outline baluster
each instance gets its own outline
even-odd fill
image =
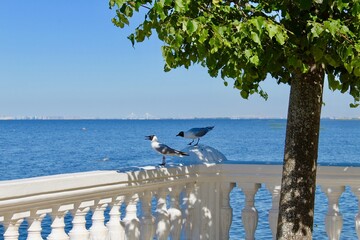
[[[124,201],[124,196],[120,196],[113,201],[111,209],[109,214],[110,218],[107,224],[106,225],[109,231],[108,235],[110,240],[124,240],[125,238],[125,232],[123,227],[120,223],[121,218],[120,207]]]
[[[152,193],[149,191],[145,191],[141,196],[142,209],[143,215],[140,222],[141,228],[140,235],[142,240],[146,240],[153,239],[153,238],[155,231],[154,221],[155,222],[153,215],[152,217],[151,208],[152,204],[151,203],[152,197]]]
[[[27,240],[43,240],[42,236],[41,235],[42,228],[41,223],[43,219],[46,215],[45,213],[39,213],[37,209],[33,209],[31,210],[30,211],[30,217],[28,218],[28,222],[29,224]]]
[[[93,240],[104,240],[108,234],[108,230],[105,225],[104,222],[105,219],[104,214],[107,205],[106,203],[102,203],[101,200],[95,200],[95,204],[93,208],[92,223],[92,225],[89,230],[90,234],[90,239]]]
[[[267,187],[270,192],[271,192],[272,196],[272,207],[269,211],[269,215],[268,217],[269,223],[272,233],[273,239],[276,239],[277,227],[278,220],[279,206],[280,197],[281,185],[275,184],[267,184]]]
[[[126,209],[126,213],[125,217],[123,221],[125,228],[125,235],[127,240],[136,240],[140,239],[140,226],[139,220],[137,217],[137,202],[139,201],[138,194],[134,194],[134,195],[125,197]]]
[[[357,196],[358,200],[358,212],[356,216],[355,217],[355,224],[356,232],[359,240],[360,238],[360,187],[356,187],[352,186],[351,188],[354,194]]]
[[[328,211],[325,220],[326,228],[326,232],[330,240],[336,240],[340,238],[340,234],[342,229],[343,223],[342,215],[339,210],[338,202],[339,198],[345,189],[345,187],[343,186],[335,186],[331,187],[325,186],[321,186],[322,191],[326,193],[328,197]]]
[[[90,207],[85,207],[81,206],[81,203],[78,203],[74,205],[73,216],[74,216],[72,222],[73,226],[69,233],[69,236],[71,240],[88,240],[90,236],[89,232],[86,228],[86,215],[87,213],[90,209]]]
[[[54,208],[53,207],[51,216],[52,214],[53,221],[51,225],[51,232],[48,236],[47,239],[50,240],[69,240],[69,236],[67,235],[65,231],[65,227],[64,216],[66,215],[67,211],[68,210],[62,210],[61,206],[58,206]]]
[[[183,218],[184,223],[183,230],[184,230],[184,234],[186,239],[192,239],[194,227],[194,221],[195,209],[194,207],[197,199],[195,193],[194,194],[195,188],[195,183],[187,183],[185,191],[186,197],[184,197],[183,202],[184,208],[183,212],[184,220]]]
[[[208,210],[209,208],[207,219],[208,217],[207,226],[208,231],[207,235],[208,235],[210,239],[218,239],[218,236],[220,236],[220,221],[219,223],[220,215],[221,204],[220,195],[220,186],[221,186],[220,182],[212,182],[207,185],[208,199]]]
[[[194,186],[193,192],[191,193],[191,197],[192,197],[194,201],[193,204],[193,212],[192,219],[191,219],[193,227],[192,230],[192,234],[191,239],[199,239],[200,237],[200,226],[202,218],[201,215],[201,210],[202,199],[200,193],[201,195],[201,189],[200,187],[201,183],[195,183]]]
[[[170,197],[170,207],[168,210],[169,217],[170,223],[170,233],[171,239],[180,239],[181,230],[182,224],[182,213],[180,209],[179,200],[180,193],[181,191],[181,187],[179,186],[174,186],[171,188]]]
[[[256,193],[260,187],[260,184],[256,183],[252,184],[253,183],[241,184],[242,183],[238,184],[245,195],[245,206],[243,210],[242,211],[242,220],[245,231],[246,234],[245,239],[249,240],[251,239],[255,239],[255,231],[257,227],[258,221],[258,213],[254,205],[254,198]]]
[[[220,233],[219,239],[229,239],[229,232],[232,221],[232,209],[230,205],[230,193],[235,185],[232,183],[221,183],[220,192],[220,228],[219,235]]]
[[[212,213],[209,204],[212,199],[210,201],[210,183],[206,182],[203,182],[199,184],[199,190],[198,188],[199,198],[198,205],[199,213],[196,218],[197,222],[195,222],[195,223],[197,227],[199,222],[199,231],[196,236],[201,236],[202,239],[210,239],[210,227],[212,224]],[[211,190],[213,191],[216,189],[212,188]]]
[[[11,214],[5,214],[4,217],[3,226],[4,224],[4,240],[18,240],[19,234],[19,227],[23,221],[23,219],[12,219],[13,215]]]
[[[156,212],[156,236],[158,240],[167,240],[168,238],[170,226],[169,215],[167,211],[166,200],[166,190],[165,188],[161,188],[157,193],[157,199],[158,197]]]

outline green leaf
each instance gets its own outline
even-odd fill
[[[112,5],[114,1],[119,8],[125,3],[126,3],[126,0],[112,0],[111,3],[112,1]]]
[[[259,92],[260,96],[264,98],[266,100],[268,100],[268,95],[265,91],[261,90]]]
[[[141,42],[144,41],[145,37],[144,31],[141,29],[137,29],[136,32],[135,39],[137,42]]]
[[[242,90],[241,89],[240,94],[243,99],[248,99],[249,95],[249,92],[245,91],[246,90]]]
[[[336,67],[340,66],[339,62],[336,61],[330,54],[326,54],[325,57],[325,58],[328,63],[329,64],[334,67]]]
[[[324,53],[322,49],[319,46],[318,48],[315,44],[315,46],[311,48],[311,52],[314,57],[314,59],[317,63],[318,62],[322,59]]]
[[[266,30],[268,33],[268,35],[270,39],[274,36],[275,36],[278,31],[278,26],[273,24],[274,23],[269,23],[265,25]]]
[[[208,31],[207,29],[203,28],[201,31],[199,41],[200,43],[204,43],[208,37],[209,36]]]
[[[328,79],[329,87],[332,91],[339,90],[340,88],[340,83],[336,80],[334,75],[331,73],[328,74]]]
[[[313,38],[318,38],[324,30],[323,26],[321,24],[317,23],[312,23],[312,27],[313,26],[310,31],[312,35]]]
[[[301,61],[296,58],[296,55],[291,55],[288,59],[288,63],[291,67],[292,66],[296,68],[299,68],[301,65]]]
[[[250,62],[254,64],[256,66],[260,65],[259,64],[259,57],[256,55],[255,55],[250,58]]]
[[[246,49],[244,52],[245,57],[248,59],[250,59],[250,58],[252,55],[252,50],[250,49]]]
[[[187,31],[190,35],[194,33],[198,28],[198,24],[196,20],[189,20],[187,23]]]
[[[337,8],[340,12],[344,10],[343,9],[348,7],[349,3],[346,1],[338,0],[337,2],[336,0],[337,6]]]
[[[259,35],[255,32],[251,32],[251,39],[256,43],[259,45],[261,45],[261,43]]]
[[[128,39],[131,41],[133,48],[135,44],[135,38],[134,34],[130,34],[128,37]]]
[[[340,28],[340,20],[336,20],[330,19],[332,20],[324,21],[324,25],[326,28],[330,33],[333,37],[334,37]]]
[[[180,12],[184,10],[183,0],[175,0],[175,11]]]
[[[285,41],[287,37],[286,36],[283,32],[277,32],[277,34],[275,36],[276,39],[280,45],[284,45]]]
[[[347,71],[351,74],[353,70],[353,68],[352,64],[346,63],[344,63],[344,66]]]
[[[307,73],[309,70],[309,66],[306,64],[302,63],[301,66],[301,72],[303,73]]]
[[[360,66],[359,66],[355,68],[354,69],[354,74],[356,77],[360,77]]]
[[[256,27],[256,29],[260,35],[263,31],[263,27],[265,19],[263,18],[265,17],[260,16],[261,17],[252,18],[250,21],[250,23]]]
[[[357,108],[360,104],[358,103],[350,103],[350,107],[353,108]]]

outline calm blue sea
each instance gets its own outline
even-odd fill
[[[137,166],[158,165],[161,161],[161,157],[151,149],[149,141],[144,140],[144,136],[153,134],[157,135],[160,141],[181,150],[187,146],[188,140],[175,136],[180,131],[194,127],[215,126],[214,130],[201,139],[200,143],[211,146],[219,150],[230,160],[252,163],[282,164],[286,126],[286,120],[274,119],[247,120],[217,119],[196,119],[194,120],[22,120],[0,121],[0,180],[6,180],[65,173],[90,171],[95,170],[122,170]],[[360,120],[337,120],[323,119],[321,123],[318,163],[322,165],[337,165],[360,166]],[[345,219],[342,239],[356,239],[354,223],[354,217],[358,210],[356,197],[347,189],[341,198],[340,209]],[[263,187],[257,194],[257,208],[259,212],[259,225],[266,225],[258,230],[256,234],[256,239],[270,239],[270,233],[268,229],[267,214],[270,204],[269,193]],[[240,212],[243,207],[244,196],[239,190],[234,189],[231,203],[234,210],[234,219],[231,231],[231,239],[244,239],[244,233],[241,224],[241,216]],[[318,190],[316,203],[315,232],[314,239],[325,239],[324,220],[327,209],[327,201],[325,195]]]

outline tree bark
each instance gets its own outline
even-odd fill
[[[320,121],[324,78],[324,72],[323,67],[311,64],[309,72],[302,74],[295,74],[291,82],[291,86],[286,134],[283,170],[278,220],[277,239],[287,240],[292,239],[312,239],[316,178]]]

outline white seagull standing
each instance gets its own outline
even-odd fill
[[[185,132],[183,131],[179,132],[176,136],[178,136],[186,138],[192,139],[192,143],[191,141],[188,145],[190,145],[195,141],[193,140],[198,139],[196,144],[194,146],[198,145],[200,138],[201,137],[202,137],[206,134],[215,127],[213,126],[209,126],[211,127],[197,128],[192,128],[189,130]]]
[[[163,155],[162,162],[160,165],[165,166],[166,163],[165,158],[167,155],[170,156],[177,156],[181,157],[185,156],[189,156],[190,155],[186,153],[178,150],[176,150],[164,144],[160,143],[155,135],[151,135],[149,136],[145,136],[146,140],[151,140],[151,146],[154,150]]]

